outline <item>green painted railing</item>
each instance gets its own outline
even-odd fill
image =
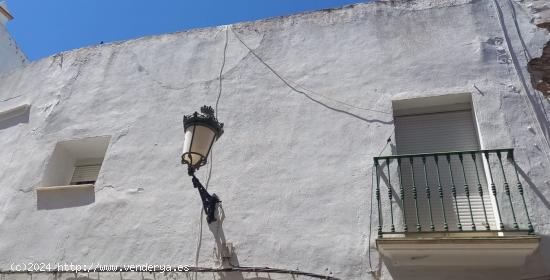
[[[378,234],[382,237],[384,233],[479,231],[521,231],[534,232],[524,194],[524,189],[519,176],[518,167],[514,159],[513,149],[493,149],[489,150],[457,151],[438,153],[410,154],[374,157],[374,164],[376,179],[376,195],[378,211]],[[509,179],[514,180],[515,186],[510,186]]]

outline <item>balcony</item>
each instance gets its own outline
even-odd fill
[[[477,276],[480,271],[491,271],[496,268],[510,277],[524,262],[526,257],[538,247],[539,239],[534,233],[534,229],[529,216],[529,209],[524,196],[524,190],[514,158],[513,149],[496,149],[438,153],[384,156],[374,158],[376,182],[375,188],[378,211],[378,232],[377,247],[392,274],[403,274],[399,278],[406,279],[418,277],[425,279],[441,277],[436,275],[440,269],[464,271],[464,266]],[[420,267],[421,275],[410,272]]]

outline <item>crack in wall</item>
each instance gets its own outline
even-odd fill
[[[1,102],[7,102],[7,101],[21,97],[23,95],[19,94],[21,95],[14,96],[1,100],[0,101]]]
[[[187,89],[187,86],[172,85],[166,82],[160,80],[155,77],[154,76],[140,61],[138,55],[134,52],[130,50],[128,51],[133,59],[137,65],[137,67],[138,71],[143,73],[153,82],[160,87],[164,89],[171,90],[183,90]]]
[[[175,85],[171,83],[158,79],[147,67],[142,64],[139,58],[138,54],[131,50],[128,50],[133,60],[137,66],[138,71],[143,74],[156,85],[163,89],[179,91],[183,90],[187,90],[188,88],[198,84],[204,84],[206,85],[214,82],[219,81],[219,75],[211,79],[193,82],[188,82],[183,85]],[[247,60],[251,54],[249,50],[248,52],[239,59],[235,64],[228,69],[224,69],[222,74],[222,78],[226,76],[231,75],[235,70],[239,69],[243,62]],[[263,41],[263,35],[260,43],[260,45]]]

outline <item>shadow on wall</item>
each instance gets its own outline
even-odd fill
[[[539,235],[541,239],[539,246],[535,252],[531,255],[527,257],[522,273],[525,276],[521,279],[529,280],[530,279],[550,279],[550,235]]]
[[[225,235],[223,228],[223,223],[225,219],[225,213],[222,204],[218,202],[217,214],[218,220],[208,225],[209,229],[213,235],[216,243],[216,247],[213,252],[216,260],[221,260],[220,266],[224,268],[238,267],[240,266],[238,258],[235,252],[232,247],[232,244],[228,244]],[[245,280],[242,272],[222,272],[218,272],[220,279],[229,280]],[[259,280],[262,278],[253,278]],[[249,278],[248,280],[253,280]]]
[[[217,206],[215,217],[217,217],[217,221],[207,225],[214,238],[216,246],[213,250],[213,258],[219,262],[215,264],[220,269],[241,268],[238,258],[232,243],[227,241],[223,227],[223,223],[226,217],[221,201]],[[211,273],[187,272],[185,280],[190,279],[194,280],[201,279],[238,280],[273,280],[269,272],[253,272],[231,271],[217,271],[214,277]],[[303,279],[291,274],[289,277],[284,279]],[[146,280],[155,280],[153,279],[143,279]],[[201,221],[203,217],[201,214]],[[283,278],[276,278],[277,279],[283,279]]]
[[[519,174],[523,180],[524,181],[529,185],[531,191],[532,190],[546,207],[549,211],[550,209],[550,203],[537,187],[520,167],[521,166],[517,166],[517,169]]]
[[[45,187],[37,189],[37,209],[42,210],[59,209],[63,208],[76,207],[90,204],[95,202],[95,193],[93,185],[79,185],[77,186],[53,187]]]
[[[216,243],[216,247],[214,250],[214,259],[221,260],[220,267],[225,268],[236,268],[240,267],[240,263],[232,244],[227,242],[223,228],[223,222],[225,218],[225,213],[220,202],[217,209],[218,220],[208,226],[214,237]],[[269,280],[273,279],[269,275],[266,277],[261,277],[256,274],[254,277],[245,277],[242,272],[228,272],[220,271],[218,273],[219,279],[226,280]],[[295,276],[291,276],[293,280]]]

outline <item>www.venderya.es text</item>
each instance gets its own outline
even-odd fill
[[[18,272],[55,272],[53,271],[62,272],[90,272],[94,271],[103,272],[115,272],[119,271],[123,272],[126,271],[130,272],[134,271],[141,272],[189,272],[189,267],[185,265],[169,265],[147,264],[121,265],[109,265],[97,263],[84,264],[62,263],[11,263],[10,270]]]

